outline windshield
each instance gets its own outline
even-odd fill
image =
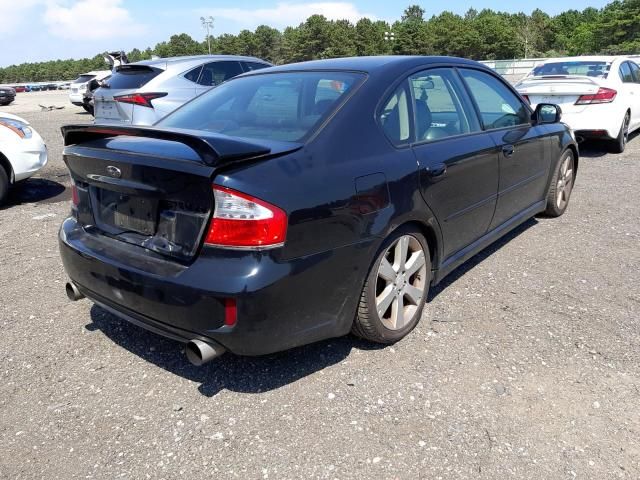
[[[291,72],[240,77],[216,87],[185,105],[159,122],[157,126],[202,130],[233,136],[285,141],[300,141],[309,134],[326,118],[333,112],[343,97],[364,79],[364,75],[346,72]]]
[[[81,75],[72,83],[84,83],[94,78],[96,76],[94,75]]]
[[[558,62],[551,62],[535,67],[530,76],[573,75],[606,78],[609,72],[611,66],[611,62],[601,61],[560,61]]]

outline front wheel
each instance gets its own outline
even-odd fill
[[[572,150],[568,150],[563,153],[558,163],[552,178],[547,197],[547,204],[545,214],[552,217],[559,217],[564,213],[568,205],[575,179],[575,155]]]
[[[380,252],[376,258],[364,285],[356,318],[351,332],[370,341],[389,344],[398,341],[409,333],[419,323],[428,293],[431,279],[431,264],[428,246],[425,237],[414,228],[400,228],[384,242]]]
[[[10,186],[9,182],[9,178],[5,169],[0,165],[0,205],[4,204],[8,195]]]

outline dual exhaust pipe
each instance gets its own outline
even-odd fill
[[[226,350],[223,346],[213,341],[207,342],[197,339],[189,341],[186,345],[185,352],[188,360],[195,366],[201,366],[222,355]],[[81,293],[73,282],[67,282],[65,285],[65,292],[70,301],[77,301],[86,297]]]

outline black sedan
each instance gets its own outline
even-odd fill
[[[15,89],[14,89],[10,87],[1,87],[0,85],[0,105],[8,105],[14,101],[15,99],[16,93]]]
[[[119,317],[166,336],[186,342],[189,360],[199,365],[227,350],[242,355],[265,354],[352,332],[373,342],[392,343],[406,336],[420,320],[430,287],[485,247],[537,213],[559,217],[567,208],[578,165],[578,148],[556,105],[539,105],[535,112],[504,79],[480,64],[462,59],[438,57],[362,57],[309,62],[265,69],[240,76],[187,103],[153,127],[65,126],[65,160],[74,182],[72,215],[62,224],[59,236],[62,259],[70,280],[66,291],[73,301],[85,296]]]

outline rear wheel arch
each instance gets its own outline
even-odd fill
[[[411,219],[399,224],[394,228],[392,230],[388,231],[383,241],[399,229],[409,227],[415,228],[423,234],[426,240],[428,245],[432,268],[437,269],[439,264],[440,256],[440,237],[435,227],[428,222],[416,219]]]

